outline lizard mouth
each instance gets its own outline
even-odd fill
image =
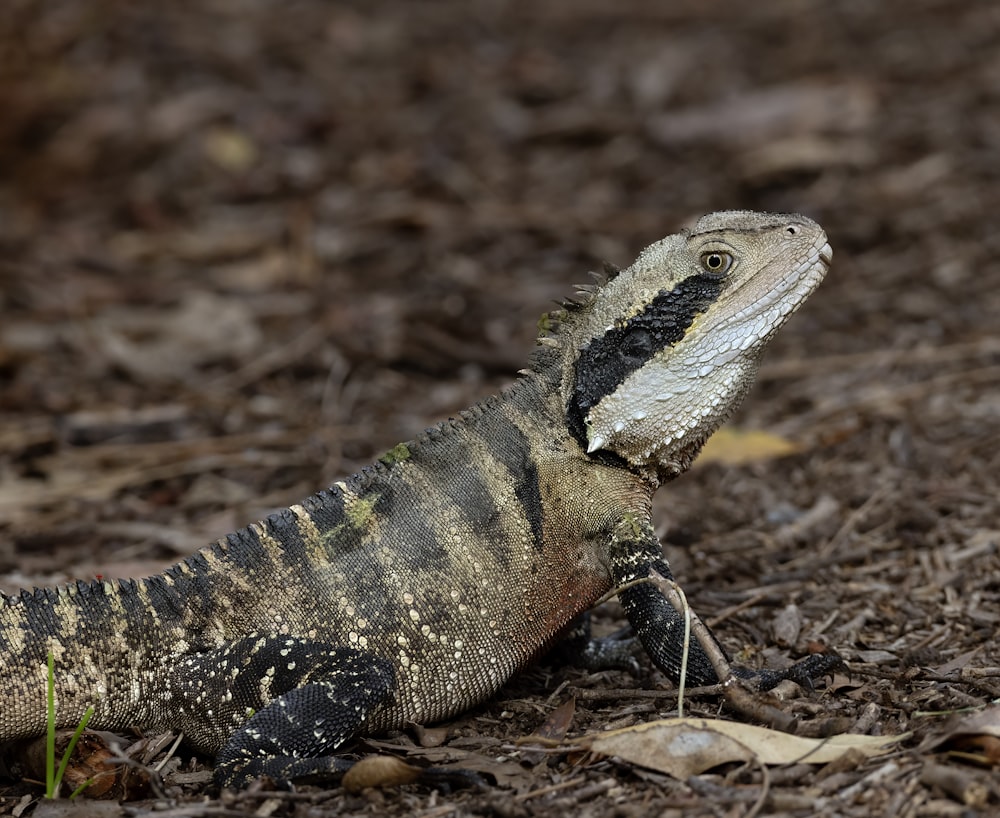
[[[760,344],[777,331],[787,318],[797,310],[822,281],[831,266],[833,251],[824,234],[807,252],[801,262],[779,277],[761,272],[730,293],[728,297],[735,306],[721,310],[705,324],[701,338],[717,332],[716,342],[720,350],[725,344],[720,340],[727,337],[733,353]],[[744,305],[736,309],[735,304],[741,301]]]
[[[787,301],[785,315],[795,311],[821,282],[831,266],[833,251],[824,234],[822,245],[815,245],[804,261],[785,276],[773,283],[771,291],[758,301],[760,308],[759,312],[765,312],[779,302]]]
[[[828,270],[832,263],[833,252],[829,242],[826,242],[819,251],[819,259],[825,266]]]

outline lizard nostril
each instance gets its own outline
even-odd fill
[[[789,225],[786,227],[786,231],[788,234],[793,236],[799,234],[799,227],[795,225]]]

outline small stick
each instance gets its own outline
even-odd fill
[[[797,725],[796,718],[768,704],[742,684],[740,679],[733,674],[729,662],[707,627],[697,614],[689,610],[691,631],[706,655],[720,682],[725,700],[733,710],[784,732],[794,732]],[[684,615],[685,605],[676,583],[661,576],[653,570],[650,574],[650,580],[678,612]]]
[[[920,779],[923,784],[937,787],[950,797],[969,807],[979,808],[985,806],[989,798],[989,788],[973,774],[956,767],[933,763],[927,763],[921,772]]]

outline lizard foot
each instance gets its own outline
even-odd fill
[[[591,636],[590,615],[587,611],[577,618],[570,629],[548,654],[548,659],[555,664],[577,666],[593,671],[614,669],[627,671],[637,677],[640,672],[640,666],[636,656],[641,647],[630,626],[606,637],[596,638]]]
[[[394,670],[388,661],[365,652],[297,638],[253,635],[222,648],[187,658],[172,681],[181,698],[185,732],[207,746],[212,736],[224,736],[213,779],[217,787],[240,789],[266,775],[280,787],[288,787],[293,779],[315,775],[330,777],[342,775],[352,764],[331,754],[357,733],[372,713],[392,698],[396,686]],[[221,692],[210,688],[213,679],[229,683]]]
[[[834,671],[846,667],[843,659],[835,653],[813,654],[800,660],[784,670],[773,670],[769,669],[753,670],[736,666],[731,667],[733,674],[742,680],[747,681],[761,693],[770,690],[785,680],[792,680],[806,690],[813,691],[815,680]]]

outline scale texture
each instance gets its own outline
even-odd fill
[[[766,343],[822,280],[832,255],[820,226],[801,216],[722,211],[647,248],[632,265],[549,314],[529,366],[513,386],[389,451],[377,463],[297,504],[224,538],[158,576],[139,580],[90,582],[24,592],[0,603],[0,685],[7,693],[0,715],[0,741],[45,734],[47,656],[54,658],[57,725],[74,727],[90,705],[93,729],[174,728],[195,748],[217,756],[216,783],[239,788],[266,774],[280,782],[344,769],[335,752],[351,737],[452,716],[489,698],[514,674],[545,650],[603,595],[656,572],[670,577],[651,519],[651,499],[658,486],[686,470],[704,443],[744,397]],[[680,616],[649,583],[638,583],[619,591],[627,617],[654,663],[676,680],[680,674]],[[689,684],[711,683],[717,678],[702,650],[693,644],[687,672]],[[626,661],[610,649],[606,661]]]

